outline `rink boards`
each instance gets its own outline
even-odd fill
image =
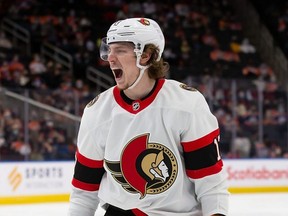
[[[57,161],[53,162],[0,162],[0,168],[1,172],[0,177],[0,204],[15,204],[24,203],[43,202],[68,201],[73,173],[74,162],[72,161],[60,162]],[[247,193],[270,192],[288,192],[288,159],[242,159],[240,160],[224,160],[224,164],[228,175],[229,192],[233,193]]]

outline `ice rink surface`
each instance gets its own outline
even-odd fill
[[[230,212],[229,216],[280,216],[288,216],[288,193],[260,193],[258,194],[235,194],[231,195],[230,204]],[[34,204],[12,205],[0,205],[0,216],[63,216],[67,215],[68,203],[47,203],[43,204]],[[105,213],[102,211],[98,211],[94,216],[100,216]]]

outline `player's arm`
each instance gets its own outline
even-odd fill
[[[205,100],[205,99],[201,94],[198,98],[197,102],[191,113],[191,118],[187,120],[187,130],[182,136],[182,142],[183,152],[186,171],[186,174],[195,185],[195,192],[197,196],[197,200],[201,203],[203,215],[208,216],[220,214],[227,215],[228,213],[228,201],[229,193],[227,189],[227,182],[226,180],[227,176],[223,169],[223,162],[220,155],[219,146],[220,142],[219,137],[220,132],[217,120],[214,115],[210,111],[208,105]]]
[[[98,196],[98,192],[101,180],[104,173],[105,172],[103,166],[103,160],[94,160],[87,158],[78,151],[76,153],[76,160],[73,179],[72,182],[72,191],[70,197],[69,216],[79,215],[84,216],[94,216],[97,206],[98,208],[99,201]]]
[[[95,214],[96,209],[99,203],[98,196],[98,192],[89,192],[81,190],[80,190],[77,188],[73,187],[72,190],[70,197],[70,201],[68,213],[68,216],[80,216],[78,215],[85,216],[94,216]]]
[[[89,107],[85,109],[82,118],[78,134],[77,149],[75,156],[76,161],[75,162],[74,173],[72,181],[72,189],[70,197],[69,216],[79,215],[84,216],[94,216],[94,215],[99,203],[98,192],[102,178],[105,172],[103,165],[103,151],[100,145],[104,142],[100,137],[101,132],[99,128],[94,128],[96,120],[93,117],[92,119],[94,111],[90,105]]]

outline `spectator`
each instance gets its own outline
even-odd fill
[[[256,48],[252,45],[251,45],[249,40],[248,38],[244,38],[241,43],[240,46],[240,51],[246,54],[251,53],[256,53]]]
[[[0,31],[0,48],[5,48],[3,49],[11,50],[13,47],[12,42],[8,39],[3,31]]]
[[[41,58],[39,54],[34,54],[32,61],[29,64],[29,69],[31,74],[34,75],[40,75],[46,72],[47,70],[47,68]]]
[[[237,137],[233,140],[231,150],[233,155],[234,154],[236,155],[240,158],[249,158],[250,156],[251,151],[252,147],[251,143],[248,137],[243,134],[243,132],[238,132]]]

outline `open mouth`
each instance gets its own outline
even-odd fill
[[[113,71],[115,78],[121,78],[121,77],[123,73],[124,72],[120,69],[113,69]]]

